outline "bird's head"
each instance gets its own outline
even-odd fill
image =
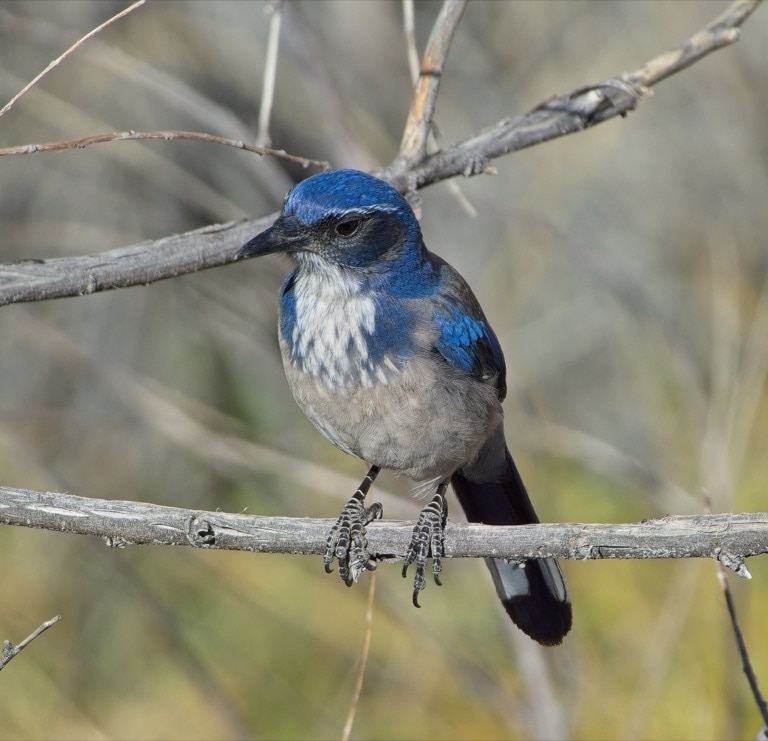
[[[281,215],[270,228],[259,234],[240,249],[235,258],[240,259],[276,253],[292,254],[301,264],[303,255],[354,270],[377,272],[412,257],[420,259],[423,248],[419,226],[414,214],[406,199],[384,181],[357,170],[336,170],[315,175],[296,185],[287,195]]]

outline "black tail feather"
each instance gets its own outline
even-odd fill
[[[486,559],[499,597],[513,622],[530,637],[544,645],[558,645],[570,629],[572,622],[572,610],[569,596],[557,562],[552,559],[537,559],[521,565],[512,564],[500,559]],[[507,449],[505,473],[501,481],[487,482],[472,481],[459,472],[453,474],[451,482],[457,497],[469,521],[494,525],[515,525],[539,522],[511,455]]]

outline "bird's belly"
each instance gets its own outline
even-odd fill
[[[368,387],[361,384],[353,387],[339,388],[326,384],[322,379],[309,376],[286,359],[284,363],[287,381],[298,406],[321,433],[338,448],[373,465],[394,470],[417,481],[440,480],[474,459],[482,445],[501,421],[502,413],[495,389],[449,367],[438,377],[430,363],[414,360],[404,363],[400,371],[389,376],[386,383]]]

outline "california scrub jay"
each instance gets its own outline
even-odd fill
[[[469,521],[498,525],[534,523],[538,520],[504,439],[502,403],[506,393],[505,362],[499,343],[470,287],[452,267],[425,248],[418,222],[407,201],[384,181],[355,170],[338,170],[309,177],[292,189],[276,222],[240,249],[236,259],[286,252],[295,266],[283,285],[280,299],[279,342],[288,384],[299,407],[323,435],[340,449],[367,462],[372,468],[344,509],[329,536],[325,561],[326,571],[337,557],[340,575],[348,585],[376,565],[367,552],[364,526],[381,515],[381,504],[364,505],[366,492],[382,467],[416,479],[422,492],[437,490],[415,525],[402,574],[415,561],[414,604],[426,583],[424,575],[427,558],[432,555],[434,579],[438,585],[447,508],[445,491],[450,481]],[[514,622],[533,639],[545,645],[559,644],[572,625],[571,603],[559,567],[553,559],[538,559],[519,565],[492,558],[485,559],[503,605]]]

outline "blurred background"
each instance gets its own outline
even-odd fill
[[[768,11],[760,9],[744,26],[742,40],[661,84],[629,117],[495,161],[499,174],[456,181],[472,213],[445,183],[422,192],[426,243],[468,278],[502,341],[508,362],[507,438],[543,521],[618,522],[701,511],[763,511],[767,509],[768,229]],[[0,531],[0,638],[18,642],[44,620],[61,612],[63,620],[10,663],[0,678],[1,739],[338,739],[351,703],[364,634],[368,579],[348,590],[314,558],[147,547],[110,550],[95,539],[6,527]],[[4,485],[265,515],[335,517],[366,469],[318,436],[295,406],[284,382],[276,342],[276,293],[288,265],[271,257],[130,290],[0,309],[0,481]],[[353,739],[752,739],[761,725],[740,666],[713,563],[703,560],[564,563],[574,605],[575,626],[562,648],[542,649],[514,630],[497,602],[482,562],[448,562],[442,588],[428,587],[417,612],[396,566],[377,571],[370,656],[352,735]],[[166,2],[146,5],[87,43],[0,119],[0,146],[39,143],[121,130],[184,129],[255,140],[270,14],[265,2]],[[82,255],[278,209],[287,188],[310,172],[237,151],[196,142],[113,143],[65,153],[3,158],[0,162],[0,261]],[[536,2],[470,3],[448,58],[437,114],[441,143],[448,144],[552,96],[633,69],[688,37],[728,6],[726,2]],[[341,166],[376,169],[396,155],[411,89],[400,2],[285,2],[271,133],[274,146]],[[79,37],[128,3],[55,1],[0,4],[0,105]],[[751,658],[765,688],[768,684],[768,558],[750,560],[751,582],[730,578]],[[412,517],[409,482],[386,476],[375,489],[388,517]],[[418,46],[422,50],[440,4],[420,1],[415,8]]]

